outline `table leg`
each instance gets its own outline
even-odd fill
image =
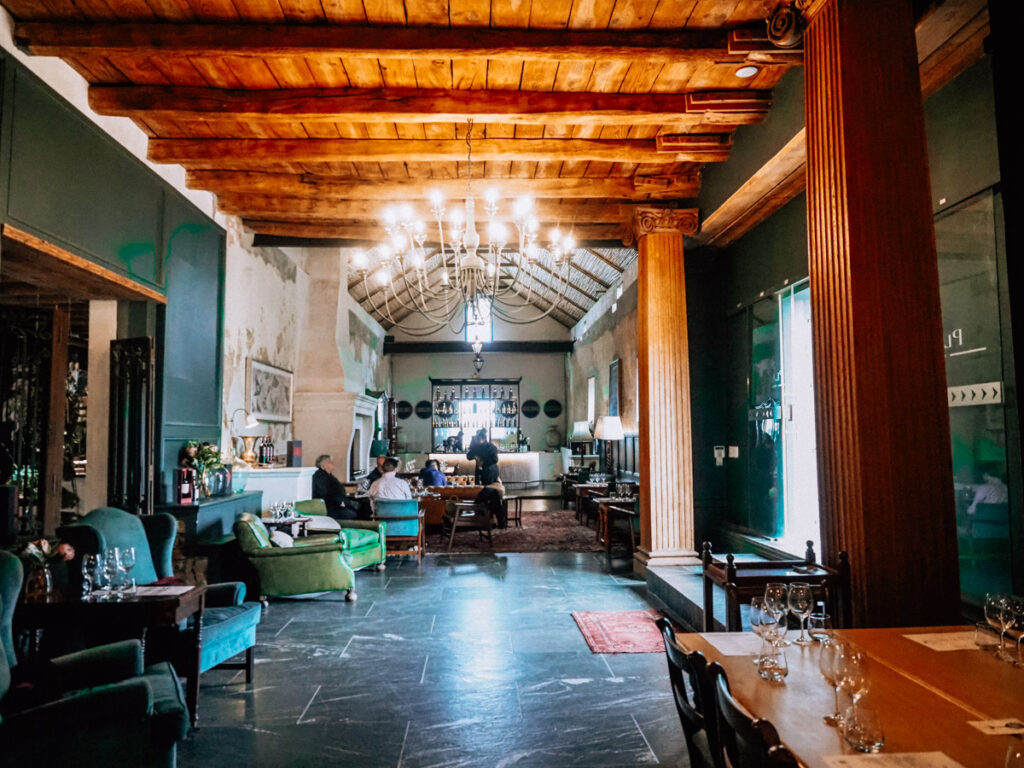
[[[202,641],[203,615],[205,600],[205,594],[200,601],[199,607],[195,614],[194,623],[194,634],[193,657],[189,665],[186,693],[186,702],[191,716],[191,724],[194,729],[198,728],[198,707],[199,687]]]

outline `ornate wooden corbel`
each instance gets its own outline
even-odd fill
[[[623,238],[624,244],[631,247],[637,243],[642,236],[658,232],[678,232],[684,235],[695,235],[699,230],[699,209],[695,208],[682,209],[646,206],[634,206],[631,211],[631,218],[628,225],[624,227]]]

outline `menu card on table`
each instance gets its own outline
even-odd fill
[[[731,632],[720,632],[718,633],[702,633],[702,637],[724,656],[740,656],[760,654],[763,642],[760,637],[751,633]]]
[[[868,754],[830,756],[824,758],[827,765],[832,768],[964,768],[961,764],[941,752],[920,753]]]
[[[965,631],[911,634],[904,635],[905,638],[923,645],[933,650],[938,651],[978,650],[975,641],[975,633],[973,629]]]
[[[136,592],[137,596],[170,596],[183,594],[195,588],[187,585],[174,585],[172,586],[141,586],[137,587]]]

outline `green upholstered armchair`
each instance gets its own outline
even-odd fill
[[[12,686],[12,671],[16,663],[11,633],[12,613],[22,581],[22,565],[15,556],[0,550],[0,714],[0,761],[5,765],[44,764],[105,767],[113,764],[173,767],[176,761],[176,744],[188,731],[188,714],[182,688],[170,664],[165,662],[143,669],[141,644],[136,640],[129,640],[59,657],[49,662],[47,684],[35,689],[26,685]]]
[[[261,595],[267,597],[287,596],[332,591],[345,591],[347,601],[357,600],[352,562],[354,558],[349,546],[347,530],[332,534],[296,537],[292,546],[283,547],[274,545],[266,528],[258,518],[245,513],[234,523],[234,531],[243,553],[247,556],[259,575]],[[366,559],[367,553],[360,550],[357,554],[359,560]]]
[[[343,534],[347,561],[354,571],[373,566],[378,570],[384,570],[386,558],[385,523],[371,520],[336,520],[327,516],[325,503],[321,498],[295,502],[296,513],[306,516],[312,516],[314,521],[307,526],[310,531],[322,531],[337,535],[336,531],[340,530]]]
[[[166,513],[140,517],[112,507],[103,507],[94,510],[75,523],[58,529],[59,537],[73,544],[77,554],[91,553],[102,554],[110,547],[134,547],[136,551],[136,565],[131,574],[138,584],[150,583],[173,575],[171,556],[177,532],[177,520]],[[220,665],[225,668],[245,668],[247,682],[252,682],[257,625],[261,617],[259,603],[245,601],[245,585],[239,581],[207,585],[204,613],[200,673]],[[244,662],[227,662],[230,658],[242,652],[246,654]]]

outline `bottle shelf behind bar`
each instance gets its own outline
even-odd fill
[[[490,440],[502,450],[511,452],[520,450],[522,444],[519,432],[519,379],[432,379],[431,390],[433,412],[431,449],[436,451],[461,452],[467,449],[474,434],[480,429],[486,429]],[[459,431],[463,432],[460,446]]]

